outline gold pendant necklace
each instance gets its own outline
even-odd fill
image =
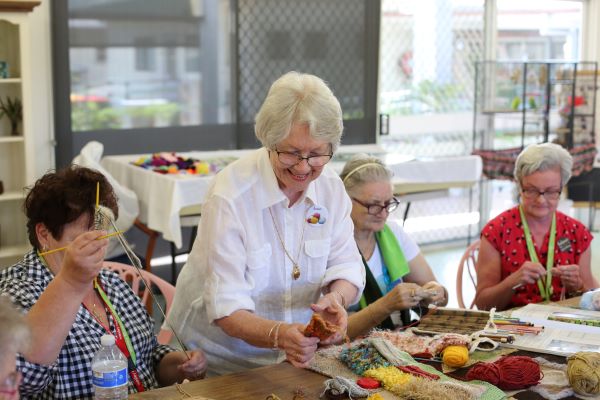
[[[301,275],[301,270],[298,264],[297,260],[299,260],[300,254],[302,248],[303,240],[304,233],[306,225],[303,223],[303,227],[296,259],[293,259],[286,248],[283,240],[274,217],[270,207],[269,212],[271,216],[276,233],[279,241],[285,253],[288,258],[292,263],[293,267],[292,268],[292,278],[295,280],[299,279]]]

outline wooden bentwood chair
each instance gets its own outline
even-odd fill
[[[130,285],[133,291],[141,297],[142,304],[145,305],[151,316],[153,304],[149,291],[157,288],[164,297],[165,301],[164,312],[168,315],[175,293],[175,287],[166,281],[154,274],[144,270],[140,271],[144,279],[151,287],[144,287],[144,284],[135,267],[126,264],[115,262],[105,261],[103,267],[117,273],[126,283]],[[157,337],[159,344],[167,344],[171,341],[172,333],[170,330],[161,329]]]
[[[456,288],[458,303],[460,308],[466,308],[463,297],[463,278],[465,269],[470,280],[472,287],[476,290],[477,285],[476,276],[476,269],[475,269],[479,251],[480,241],[479,239],[468,246],[460,261],[457,272]],[[475,307],[475,296],[468,308],[471,309]]]

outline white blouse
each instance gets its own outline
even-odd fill
[[[175,300],[170,312],[170,320],[184,342],[191,348],[200,347],[206,352],[211,373],[223,374],[280,362],[285,353],[252,346],[241,340],[228,336],[213,321],[228,316],[238,310],[248,310],[263,318],[293,323],[307,323],[312,315],[310,305],[316,302],[332,281],[344,279],[358,288],[358,294],[351,304],[358,302],[365,284],[365,273],[353,235],[353,225],[350,215],[351,203],[338,176],[329,166],[325,166],[320,176],[310,184],[302,198],[288,209],[289,201],[279,187],[266,149],[262,148],[236,161],[220,172],[213,181],[202,210],[203,214],[193,249],[178,279]],[[284,252],[283,244],[300,269],[300,277],[296,281],[292,277],[293,264]],[[281,236],[280,242],[274,222]]]

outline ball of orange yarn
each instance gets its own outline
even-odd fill
[[[443,350],[442,361],[447,365],[451,367],[462,367],[468,362],[469,358],[469,352],[467,346],[450,345]]]
[[[466,378],[470,380],[476,379],[488,382],[504,390],[513,390],[522,389],[536,385],[542,380],[542,373],[538,363],[531,358],[526,356],[505,356],[493,363],[478,363],[467,373]]]

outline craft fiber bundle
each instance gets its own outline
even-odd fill
[[[378,352],[376,348],[366,343],[361,343],[350,348],[345,349],[340,352],[339,359],[344,363],[357,375],[364,375],[364,372],[372,368],[376,368],[382,366],[390,366],[391,364]]]
[[[452,345],[445,348],[443,352],[443,362],[447,365],[451,367],[462,367],[468,362],[469,358],[469,349],[465,346]]]
[[[578,352],[568,358],[567,374],[568,376],[569,382],[575,392],[579,394],[587,395],[598,394],[600,391],[600,354],[595,352]]]
[[[531,358],[526,356],[505,356],[492,363],[477,363],[470,369],[466,376],[467,380],[480,380],[488,382],[504,390],[513,390],[522,389],[536,385],[542,380],[542,374],[539,364]]]

